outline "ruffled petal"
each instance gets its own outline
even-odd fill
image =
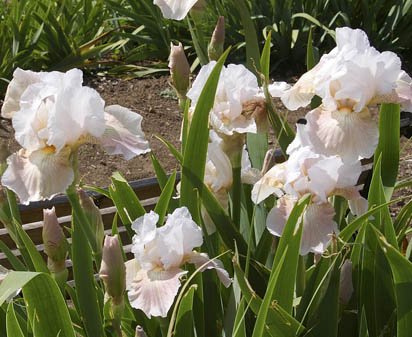
[[[291,88],[287,90],[281,95],[281,99],[286,108],[290,110],[296,110],[301,107],[309,105],[312,99],[315,94],[315,88],[313,83],[316,72],[315,68],[310,71],[302,75],[302,76]]]
[[[224,268],[223,264],[220,260],[216,259],[211,260],[207,254],[203,253],[193,252],[188,258],[187,262],[194,264],[196,268],[203,267],[199,270],[202,272],[208,269],[215,269],[219,279],[226,288],[230,286],[232,282],[232,280],[229,276],[228,272]]]
[[[77,143],[82,136],[87,136],[100,137],[103,133],[105,129],[104,112],[104,102],[100,95],[93,89],[86,87],[67,87],[62,89],[56,97],[56,100],[49,115],[48,127],[49,135],[47,143],[56,147],[58,151],[66,145],[73,145]]]
[[[103,134],[100,138],[100,142],[104,149],[110,154],[122,154],[126,160],[128,160],[138,155],[146,153],[150,151],[149,145],[141,128],[142,116],[126,108],[116,105],[105,107],[105,112],[106,128]]]
[[[1,112],[1,116],[4,118],[12,118],[15,112],[20,111],[20,100],[21,96],[28,86],[35,83],[39,80],[39,73],[31,71],[27,71],[17,68],[13,74],[13,78],[8,86],[5,97],[2,107]]]
[[[164,17],[168,19],[183,20],[186,16],[190,10],[196,3],[199,0],[154,0],[153,3],[159,7]]]
[[[399,75],[396,88],[397,102],[401,104],[402,110],[405,111],[412,112],[412,79],[406,72],[402,71]]]
[[[173,213],[168,216],[165,225],[158,229],[159,237],[159,245],[161,248],[161,261],[166,269],[174,267],[179,267],[183,262],[186,255],[191,254],[193,248],[201,246],[203,243],[202,229],[193,221],[191,215],[186,207],[182,207],[176,209]]]
[[[293,208],[297,202],[297,198],[292,197],[288,195],[286,195],[278,199],[276,206],[272,208],[268,214],[266,222],[266,226],[269,232],[274,236],[281,237],[286,223],[289,216]]]
[[[28,152],[22,149],[17,153],[10,156],[7,161],[9,166],[2,177],[2,184],[15,192],[18,196],[22,204],[27,204],[32,201],[37,201],[51,198],[57,194],[65,192],[65,191],[73,181],[74,177],[74,173],[69,161],[69,157],[71,152],[70,148],[66,147],[57,154],[53,148],[46,148],[32,152]]]
[[[149,319],[151,316],[160,317],[166,317],[169,310],[172,305],[181,285],[180,278],[187,273],[187,272],[177,268],[166,270],[151,270],[149,271],[141,269],[136,272],[137,267],[135,263],[130,264],[126,263],[126,280],[130,283],[126,283],[126,287],[130,304],[134,308],[142,310]]]
[[[311,142],[311,148],[316,152],[328,155],[340,155],[344,161],[354,162],[360,158],[368,158],[373,155],[378,143],[379,135],[377,124],[372,118],[368,110],[366,109],[359,113],[335,111],[329,111],[318,108],[310,112],[306,115],[307,123],[304,127]]]
[[[285,176],[286,164],[278,164],[273,167],[259,180],[255,183],[252,190],[251,197],[252,201],[256,204],[258,204],[273,194],[279,197],[283,195],[282,189],[284,185],[286,177]]]
[[[330,242],[333,233],[337,234],[338,232],[337,224],[334,220],[335,211],[332,205],[328,203],[321,204],[310,204],[305,211],[303,217],[303,229],[300,252],[301,255],[306,255],[310,252],[321,254],[325,251]]]
[[[287,89],[288,91],[291,87],[291,85],[285,82],[274,82],[270,84],[269,83],[268,90],[269,92],[272,97],[281,97],[283,96]]]

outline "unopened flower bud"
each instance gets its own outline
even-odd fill
[[[114,237],[106,236],[104,241],[103,250],[103,254],[101,266],[99,273],[100,277],[105,284],[106,292],[111,298],[113,303],[116,304],[123,301],[123,296],[126,286],[126,271],[121,248],[117,234]]]
[[[341,270],[340,282],[339,291],[339,297],[340,301],[344,304],[348,304],[352,295],[354,290],[353,286],[352,277],[352,263],[350,260],[346,260],[343,264]]]
[[[66,258],[68,253],[68,244],[65,236],[63,232],[62,228],[59,223],[55,211],[54,207],[51,209],[43,209],[43,228],[42,235],[44,246],[44,250],[48,258],[48,267],[52,273],[59,273],[66,270],[65,263]]]
[[[184,52],[184,49],[181,43],[176,46],[171,43],[171,50],[169,58],[169,62],[168,67],[170,68],[170,72],[173,86],[179,98],[182,99],[186,97],[186,94],[189,87],[190,66]]]
[[[95,204],[91,197],[90,198],[84,190],[80,189],[78,191],[80,202],[84,212],[87,217],[92,228],[92,232],[94,233],[94,237],[96,241],[94,246],[100,251],[94,252],[96,253],[101,252],[101,248],[103,244],[104,236],[104,225],[103,221],[102,216],[99,209]]]
[[[210,61],[214,61],[213,60],[217,61],[222,54],[224,49],[225,33],[225,21],[223,16],[220,16],[218,20],[212,35],[210,43],[208,47],[208,56]]]

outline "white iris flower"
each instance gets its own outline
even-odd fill
[[[109,154],[123,154],[126,159],[150,151],[148,142],[144,138],[141,126],[141,116],[127,109],[117,105],[105,107],[104,101],[94,89],[83,86],[82,72],[76,68],[65,73],[59,72],[35,72],[16,69],[12,80],[9,84],[2,110],[3,117],[12,119],[16,139],[22,147],[20,151],[10,156],[7,161],[8,167],[3,176],[1,183],[15,192],[23,204],[44,199],[48,199],[59,193],[64,192],[74,179],[74,173],[70,158],[79,146],[87,142],[100,142]]]
[[[315,95],[319,96],[322,100],[322,106],[306,114],[307,124],[298,128],[298,135],[293,146],[289,150],[290,154],[294,148],[300,147],[295,143],[300,141],[302,130],[306,133],[302,146],[310,146],[318,152],[329,155],[339,154],[345,160],[354,160],[372,157],[378,142],[378,129],[376,123],[372,118],[369,108],[379,103],[400,103],[404,111],[412,111],[412,80],[401,68],[401,62],[398,56],[391,52],[379,52],[374,48],[370,46],[367,36],[362,30],[346,28],[336,28],[336,40],[337,46],[329,53],[324,55],[316,66],[302,76],[294,86],[280,95],[283,102],[288,109],[294,110],[300,107],[307,106]]]
[[[183,207],[177,209],[167,217],[166,223],[162,227],[156,228],[159,216],[152,211],[134,221],[132,227],[136,233],[133,239],[132,252],[136,257],[126,263],[126,287],[131,306],[141,310],[149,317],[156,316],[166,317],[181,284],[180,278],[188,272],[180,268],[186,263],[192,263],[198,268],[202,266],[202,271],[206,269],[215,269],[221,282],[227,287],[231,284],[231,279],[219,260],[210,260],[207,254],[197,252],[192,249],[203,245],[202,229],[193,221],[187,208]]]

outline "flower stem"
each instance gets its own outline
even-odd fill
[[[232,201],[232,208],[231,212],[232,214],[232,218],[234,222],[237,226],[240,226],[241,201],[242,188],[241,177],[241,163],[242,151],[238,151],[230,157],[230,161],[231,159],[232,168],[233,182],[231,195]]]

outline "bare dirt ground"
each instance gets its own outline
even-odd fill
[[[159,136],[169,141],[179,149],[180,144],[179,139],[182,116],[179,110],[178,103],[168,83],[168,76],[158,78],[136,79],[129,80],[99,77],[93,77],[85,79],[85,84],[94,88],[102,95],[107,105],[114,104],[119,104],[139,113],[143,116],[142,127],[151,146],[152,151],[160,161],[165,169],[169,172],[179,168],[176,161],[167,148],[155,136]],[[115,171],[120,171],[128,181],[155,176],[149,153],[126,162],[121,156],[109,156],[97,145],[87,145],[82,147],[80,155],[80,169],[82,178],[85,183],[103,187],[109,185],[111,174]],[[401,156],[399,180],[410,178],[412,173],[412,143],[402,136],[401,141]],[[305,115],[305,109],[294,112],[288,112],[287,119],[293,126],[297,119]],[[8,135],[11,150],[15,151],[18,147],[12,136],[11,128],[7,127],[10,131]],[[405,189],[395,195],[412,195],[412,189]],[[281,103],[277,101],[276,105],[279,111],[285,111]],[[402,201],[395,208],[401,206],[406,202]],[[270,143],[276,144],[273,138]]]

